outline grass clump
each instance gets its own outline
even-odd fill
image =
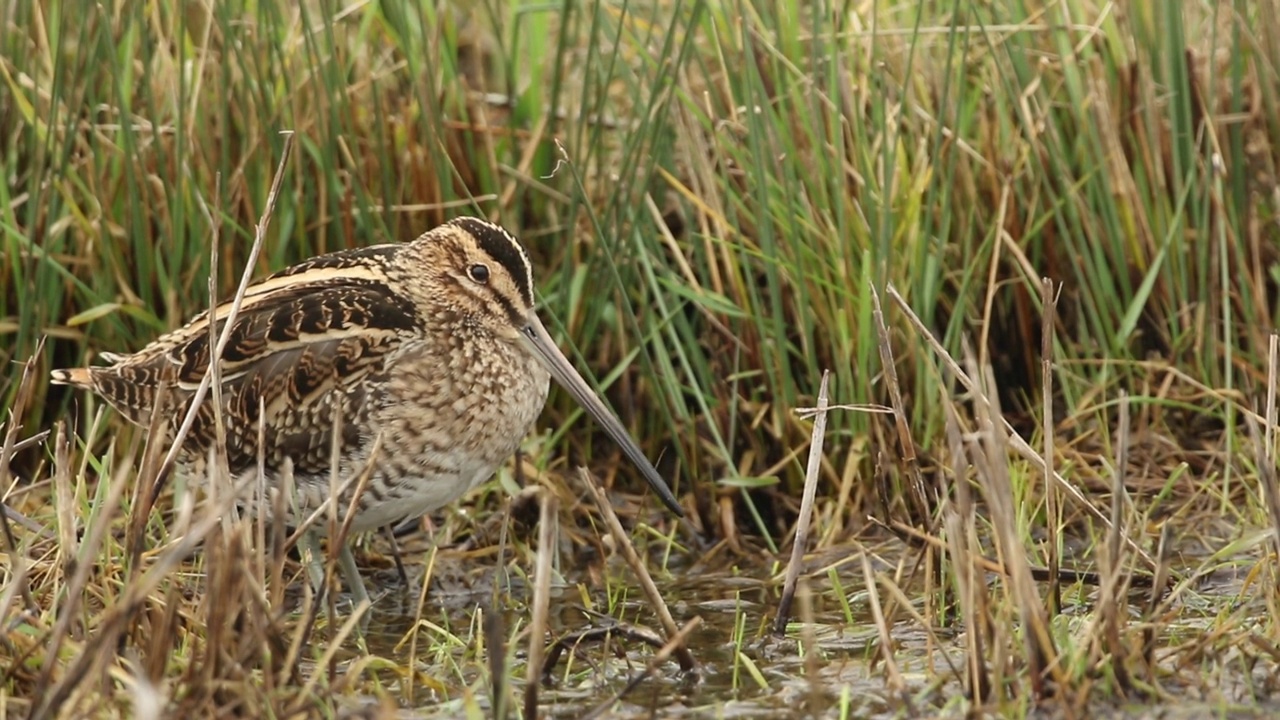
[[[47,370],[140,345],[205,306],[215,224],[221,297],[243,268],[287,129],[298,143],[257,269],[260,274],[316,253],[413,236],[458,213],[480,213],[502,222],[531,246],[546,324],[608,398],[693,511],[687,528],[640,511],[633,534],[663,585],[733,568],[722,587],[685,590],[706,621],[728,594],[731,619],[697,626],[689,643],[708,668],[700,691],[664,685],[657,696],[711,705],[728,697],[778,703],[769,662],[788,663],[749,642],[767,636],[791,538],[807,538],[799,613],[821,625],[780,623],[787,638],[801,638],[813,703],[832,713],[856,713],[862,685],[829,669],[852,655],[896,668],[872,708],[976,706],[1011,714],[1048,701],[1077,714],[1120,697],[1267,703],[1277,657],[1274,480],[1273,343],[1280,269],[1276,225],[1280,34],[1276,2],[1120,5],[1075,0],[866,4],[667,1],[652,4],[158,2],[28,0],[0,8],[0,395],[10,440],[0,460],[6,522],[2,704],[25,714],[58,686],[67,712],[123,713],[152,697],[169,709],[232,708],[245,714],[338,713],[357,694],[406,698],[410,686],[476,710],[487,678],[504,676],[480,651],[527,647],[523,621],[487,625],[483,611],[432,617],[432,602],[414,594],[414,632],[439,641],[352,651],[341,620],[283,595],[295,564],[250,526],[223,526],[213,509],[168,495],[144,521],[149,551],[137,568],[122,550],[146,440],[87,399],[46,387]],[[525,458],[461,510],[437,518],[442,560],[530,572],[535,532],[514,532],[512,557],[497,551],[502,498],[521,475],[559,497],[560,551],[552,565],[594,607],[626,614],[606,532],[571,469],[585,463],[613,490],[632,486],[629,469],[557,393]],[[812,463],[811,527],[797,533],[811,425],[806,415],[828,370],[830,404],[821,456]],[[914,656],[891,644],[924,629],[927,688],[912,686]],[[572,622],[551,612],[548,633],[568,633]],[[734,647],[717,675],[712,649]],[[970,630],[960,647],[945,636],[955,626]],[[249,563],[244,578],[219,573]]]

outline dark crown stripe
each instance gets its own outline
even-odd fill
[[[504,267],[515,283],[519,292],[526,305],[532,306],[534,302],[532,287],[532,268],[527,252],[517,239],[510,233],[498,225],[472,217],[461,217],[452,220],[450,224],[463,230],[475,237],[479,246],[498,263]]]

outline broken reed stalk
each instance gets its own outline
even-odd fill
[[[894,611],[903,612],[915,622],[923,631],[932,647],[951,647],[951,641],[940,637],[936,628],[916,606],[916,602],[899,583],[901,575],[897,578],[889,577],[887,573],[877,575],[878,591],[887,594],[887,602],[882,602],[882,606],[892,607]],[[932,657],[944,663],[958,680],[961,676],[959,668],[955,666],[946,652],[931,651],[935,653]],[[885,626],[892,624],[893,620],[892,614],[885,614]],[[905,555],[899,559],[898,569],[901,570],[905,562]]]
[[[919,466],[918,457],[913,440],[897,374],[890,336],[881,307],[880,294],[873,285],[870,290],[873,307],[873,318],[877,328],[877,342],[886,388],[890,396],[890,404],[895,423],[895,429],[899,441],[900,459],[906,467],[909,481],[907,497],[916,521],[932,531],[934,505],[926,488]]]
[[[509,578],[506,570],[508,537],[513,499],[509,496],[504,500],[497,552],[494,577],[490,589],[488,607],[484,609],[483,635],[488,656],[492,714],[493,720],[506,720],[512,698],[510,689],[506,640],[506,625],[501,590],[509,587]],[[515,460],[517,476],[520,474],[521,454],[517,451]],[[388,526],[387,536],[394,538],[395,532]],[[397,556],[397,566],[403,568]],[[420,615],[422,608],[420,604],[418,610]],[[409,657],[417,657],[414,652]],[[519,483],[524,486],[522,478]]]
[[[226,526],[227,520],[224,516],[221,523],[213,528],[202,548],[204,561],[206,590],[200,602],[206,632],[202,650],[195,653],[196,659],[190,667],[198,669],[199,678],[195,685],[201,688],[212,688],[216,678],[231,679],[228,672],[232,663],[238,665],[240,660],[234,647],[229,647],[226,629],[240,620],[241,603],[245,594],[243,585],[246,574],[241,566],[245,559],[242,554],[243,548],[237,546],[234,532]],[[247,633],[257,629],[243,628]]]
[[[218,492],[225,492],[232,483],[229,468],[226,425],[223,409],[221,351],[219,347],[219,354],[211,355],[208,371],[213,412],[215,437],[213,446],[209,450],[209,461],[207,465],[207,486],[209,494],[216,501]],[[209,307],[208,312],[211,320],[208,324],[208,347],[217,349],[218,325],[216,321],[218,265],[221,222],[221,212],[212,212],[205,204],[201,195],[197,192],[196,197],[210,227],[210,269],[207,281]],[[213,206],[220,209],[221,175],[219,172],[215,177]],[[231,517],[224,518],[224,530],[229,529]],[[231,318],[227,324],[228,327],[235,318]],[[246,270],[246,276],[252,264]]]
[[[864,549],[860,556],[868,598],[868,604],[879,635],[881,655],[885,665],[886,683],[893,692],[905,698],[907,697],[905,693],[906,684],[897,667],[894,657],[894,647],[892,633],[887,624],[881,605],[876,580],[867,553]]]
[[[657,587],[608,500],[605,490],[598,484],[592,481],[589,471],[584,467],[579,467],[579,473],[582,481],[592,496],[618,546],[618,550],[635,575],[640,587],[657,616],[667,637],[673,639],[678,635],[679,629]],[[673,651],[683,673],[697,673],[697,664],[690,650],[682,643]]]
[[[978,608],[981,579],[981,571],[972,560],[961,515],[953,510],[947,510],[943,519],[949,549],[953,562],[953,574],[956,585],[963,625],[968,630],[965,634],[966,650],[966,671],[963,680],[970,702],[975,706],[982,706],[990,697],[990,681],[987,671],[985,657],[985,615]]]
[[[243,517],[227,522],[232,513],[223,513],[222,522],[215,526],[203,543],[202,552],[205,568],[204,591],[197,599],[196,625],[205,631],[193,641],[193,659],[188,668],[183,704],[190,714],[195,708],[224,707],[229,697],[235,703],[248,701],[242,695],[246,690],[230,691],[226,689],[253,683],[254,676],[262,684],[262,694],[270,698],[278,687],[296,687],[302,684],[286,653],[286,637],[279,620],[286,610],[271,604],[265,584],[267,546],[255,543],[257,524],[254,518]],[[165,657],[170,655],[162,645],[154,649]],[[250,491],[254,479],[246,479],[243,488]],[[172,593],[176,585],[171,583],[167,590]],[[312,672],[324,672],[324,668],[316,667]],[[151,597],[150,603],[154,608],[157,600]]]
[[[1126,616],[1125,610],[1127,586],[1122,577],[1124,562],[1124,546],[1122,542],[1126,494],[1124,484],[1130,444],[1130,406],[1128,394],[1123,389],[1120,393],[1115,465],[1112,478],[1111,526],[1108,532],[1103,565],[1104,579],[1099,591],[1099,609],[1102,615],[1103,629],[1103,640],[1115,680],[1122,693],[1129,693],[1133,687],[1127,668],[1129,652],[1121,637],[1122,618]]]
[[[170,385],[162,380],[157,386],[144,440],[141,462],[129,505],[132,514],[126,521],[128,526],[126,555],[127,569],[127,582],[131,582],[141,571],[140,567],[146,526],[159,489],[162,483],[161,466],[168,447],[162,427],[165,421],[163,409],[169,398]]]
[[[991,400],[947,351],[891,283],[887,286],[886,293],[903,312],[919,335],[942,362],[948,372],[969,391],[975,404],[990,412]],[[1110,517],[1086,498],[1081,490],[1070,483],[1063,477],[1002,418],[997,416],[1010,446],[1024,459],[1030,462],[1037,470],[1050,473],[1056,486],[1105,527],[1110,527]],[[1141,547],[1131,544],[1130,550],[1150,568],[1155,568],[1156,562]]]
[[[495,601],[484,611],[483,634],[488,655],[492,714],[493,720],[506,720],[508,714],[508,699],[506,649],[506,629],[503,615]]]
[[[249,284],[251,283],[280,192],[284,174],[294,142],[294,132],[289,130],[279,132],[283,137],[282,153],[273,178],[264,209],[255,228],[255,237],[250,249],[241,278],[222,328],[210,357],[221,358],[224,353]],[[211,362],[200,383],[189,402],[186,413],[155,476],[154,486],[145,491],[142,506],[134,509],[144,517],[150,514],[152,507],[170,470],[176,461],[184,440],[194,423],[204,399],[211,387],[217,363]],[[140,553],[140,546],[130,551],[135,560]]]
[[[77,524],[78,515],[74,488],[71,438],[66,431],[66,423],[60,419],[55,425],[56,431],[54,443],[54,471],[52,475],[54,488],[54,499],[57,504],[55,512],[58,540],[57,552],[62,562],[63,578],[72,577],[75,573],[77,563],[90,560],[80,556],[80,542]],[[16,555],[15,561],[27,559],[22,555]]]
[[[338,537],[339,525],[339,510],[337,502],[326,502],[325,533],[329,539],[323,556],[324,570],[323,591],[325,607],[331,624],[336,617],[336,602],[332,590],[336,565],[340,553],[339,544],[346,540]],[[330,498],[335,499],[342,497],[345,485],[341,476],[341,454],[344,431],[343,404],[340,400],[332,403],[331,420],[329,476]],[[313,542],[305,542],[315,551],[319,546]],[[358,506],[355,500],[348,507],[353,510]],[[356,588],[347,588],[354,593]],[[317,561],[312,557],[311,562]]]
[[[1155,652],[1159,625],[1158,613],[1169,576],[1169,555],[1171,551],[1171,523],[1166,522],[1161,525],[1160,533],[1157,540],[1156,557],[1158,563],[1151,587],[1151,593],[1144,611],[1143,652],[1149,684],[1154,688],[1159,687]]]
[[[4,584],[0,586],[0,622],[3,622],[5,627],[14,627],[17,621],[10,614],[20,590],[28,580],[30,572],[28,565],[15,565],[9,572],[9,576]],[[13,641],[5,634],[0,634],[0,648],[6,651],[12,660],[7,667],[0,671],[0,682],[6,687],[10,681],[19,661],[24,661],[31,655],[31,651],[24,651],[15,645]],[[34,649],[36,645],[29,646]]]
[[[51,434],[51,430],[45,429],[30,436],[14,443],[11,449],[10,457],[16,456],[17,453],[24,451],[29,448],[43,443]],[[6,423],[0,423],[0,428],[6,427]]]
[[[300,606],[303,610],[304,616],[297,624],[298,630],[295,634],[286,652],[285,666],[295,675],[300,672],[301,664],[305,657],[303,652],[305,644],[316,621],[319,608],[317,601],[320,596],[315,593],[309,578],[304,577],[302,584],[303,597]],[[276,500],[273,504],[273,512],[278,521],[283,518],[288,511],[285,499],[293,494],[294,478],[292,457],[284,456],[278,476],[282,486],[282,491],[276,495]],[[283,523],[275,526],[276,539],[273,540],[273,551],[282,552],[289,546],[290,541],[280,529],[286,527]]]
[[[556,540],[558,516],[558,501],[554,494],[544,489],[540,493],[540,512],[538,528],[538,544],[535,568],[529,643],[527,662],[524,713],[525,718],[537,718],[539,687],[548,627],[553,553]]]
[[[1046,508],[1046,519],[1048,550],[1047,559],[1049,573],[1048,610],[1050,620],[1061,611],[1061,588],[1058,573],[1060,565],[1059,551],[1061,546],[1059,535],[1061,520],[1059,493],[1057,485],[1053,482],[1054,452],[1053,375],[1053,340],[1057,299],[1052,279],[1044,277],[1041,286],[1042,318],[1041,326],[1042,414],[1042,454],[1044,461],[1043,478]]]
[[[22,428],[20,421],[34,393],[35,385],[35,362],[42,354],[45,343],[45,336],[40,336],[33,351],[24,364],[23,370],[12,407],[7,412],[7,418],[4,423],[5,431],[3,445],[0,449],[0,488],[7,488],[9,483],[9,470],[11,461],[19,446],[17,437]]]
[[[1276,533],[1273,539],[1280,557],[1280,484],[1277,480],[1275,449],[1277,421],[1277,393],[1280,389],[1280,334],[1273,332],[1269,337],[1267,396],[1265,406],[1265,427],[1262,433],[1261,447],[1257,453],[1257,464],[1259,468],[1260,479],[1269,513]],[[1247,415],[1253,437],[1258,438],[1260,434],[1252,417]]]
[[[288,716],[294,716],[301,715],[311,701],[318,681],[322,674],[323,669],[330,667],[334,662],[346,639],[357,631],[358,626],[369,607],[370,601],[366,599],[353,609],[338,631],[332,638],[321,657],[315,664],[315,669],[305,683],[289,709],[283,715]]]
[[[65,423],[59,420],[57,427],[61,437],[55,444],[55,465],[58,461],[58,452],[64,453],[67,471],[54,473],[55,488],[54,499],[58,506],[54,507],[56,527],[52,534],[41,525],[41,533],[55,537],[58,544],[58,552],[64,563],[63,572],[69,575],[73,569],[72,565],[79,554],[80,525],[84,522],[74,499],[78,496],[77,488],[82,493],[85,489],[86,479],[89,475],[92,453],[86,452],[82,454],[78,467],[73,470],[70,461],[73,445],[74,430],[68,431]],[[99,433],[105,426],[107,406],[103,404],[97,407],[87,432],[83,437],[83,447],[88,448],[94,447]],[[102,457],[113,457],[114,441]],[[59,443],[66,445],[59,448]],[[129,456],[136,457],[136,452]]]
[[[1249,432],[1254,441],[1254,463],[1258,469],[1260,490],[1274,531],[1272,538],[1276,555],[1280,559],[1280,481],[1277,477],[1275,450],[1277,419],[1277,394],[1280,371],[1280,335],[1273,332],[1268,338],[1268,367],[1264,416],[1265,427],[1261,428],[1251,414],[1245,414]],[[1276,562],[1268,563],[1270,578],[1269,591],[1265,597],[1268,608],[1275,613],[1277,599],[1275,591],[1280,590],[1280,573]]]
[[[898,440],[899,458],[906,469],[907,485],[904,494],[908,511],[908,521],[930,535],[936,535],[938,527],[938,505],[945,491],[938,489],[933,493],[926,485],[920,466],[897,373],[891,338],[882,308],[880,294],[873,285],[869,288],[872,300],[873,320],[876,326],[878,348],[885,386],[890,398],[890,407]],[[922,563],[925,569],[924,590],[925,613],[929,621],[923,627],[934,627],[941,608],[946,608],[950,603],[947,597],[947,587],[943,580],[943,569],[933,546],[926,544],[916,561],[917,569]],[[933,643],[933,636],[929,635],[929,642]]]
[[[953,572],[959,597],[967,647],[965,686],[974,705],[982,705],[990,698],[992,685],[986,662],[986,649],[991,641],[989,598],[979,562],[982,553],[974,528],[974,505],[969,484],[969,463],[953,399],[947,396],[944,386],[942,401],[954,481],[955,507],[945,514],[947,548],[953,559]]]
[[[422,633],[419,629],[425,627],[423,618],[425,609],[425,605],[434,572],[439,550],[438,545],[433,542],[430,546],[421,581],[413,617],[414,621],[413,626],[414,630],[408,634],[408,642],[409,648],[408,657],[418,657],[417,649],[419,639]],[[415,701],[414,694],[416,686],[415,673],[410,673],[404,684],[404,698],[411,707]],[[403,645],[404,639],[395,647],[398,652]],[[498,603],[493,602],[495,611]]]
[[[232,651],[221,646],[226,637],[222,630],[236,618],[238,601],[243,594],[239,584],[244,575],[242,569],[233,567],[241,557],[232,550],[231,517],[223,517],[221,525],[213,529],[204,548],[204,559],[207,591],[203,599],[207,632],[205,638],[205,656],[201,668],[201,687],[210,687],[215,677],[222,677],[226,671],[224,663]],[[215,441],[208,451],[206,486],[211,503],[217,504],[220,494],[229,491],[232,483],[227,452],[227,437],[223,407],[221,354],[211,355],[208,371],[213,410]],[[218,338],[216,317],[218,268],[221,212],[213,212],[206,206],[200,193],[195,195],[210,227],[210,268],[207,283],[209,323],[207,331],[209,348],[217,347]],[[213,206],[220,209],[220,172],[215,179]],[[215,591],[220,595],[219,602],[210,602],[210,597]]]
[[[1003,563],[1008,572],[1006,579],[1021,622],[1025,655],[1034,694],[1037,698],[1048,697],[1052,692],[1046,684],[1046,672],[1061,673],[1054,644],[1048,630],[1047,615],[1043,602],[1039,596],[1026,557],[1026,550],[1017,531],[1017,515],[1014,509],[1013,488],[1007,460],[1009,442],[996,391],[996,384],[990,365],[980,369],[974,367],[974,372],[982,377],[989,402],[976,404],[975,409],[979,428],[978,437],[971,443],[972,457],[980,462],[979,478],[986,498],[995,540]]]
[[[787,626],[808,539],[816,493],[816,487],[821,466],[829,397],[829,371],[824,369],[820,383],[817,400],[817,411],[813,424],[800,512],[795,527],[791,556],[787,567],[783,589],[773,627],[773,634],[783,638]]]
[[[256,477],[254,517],[254,536],[256,545],[260,550],[258,556],[260,563],[256,569],[257,577],[264,578],[272,590],[272,601],[280,589],[273,587],[276,577],[276,568],[283,560],[278,539],[284,534],[275,526],[269,533],[267,519],[268,508],[274,511],[279,504],[267,489],[265,462],[265,398],[260,397],[256,427],[256,442],[255,463]],[[267,566],[268,555],[273,559],[271,565]],[[279,520],[280,515],[272,515]],[[268,536],[271,544],[268,549]],[[275,495],[284,495],[281,491]],[[273,607],[279,606],[272,602]]]
[[[809,692],[807,712],[812,716],[819,714],[822,708],[822,686],[820,678],[820,668],[817,650],[816,627],[816,617],[814,611],[813,593],[807,578],[800,578],[797,590],[797,598],[799,602],[799,612],[802,624],[801,637],[804,649],[804,669]]]
[[[17,436],[22,428],[19,422],[34,392],[35,364],[43,349],[45,338],[41,337],[37,342],[34,352],[25,363],[14,403],[8,414],[3,444],[0,448],[0,489],[8,489],[9,469],[17,444]],[[7,513],[0,511],[0,522],[5,550],[10,558],[14,579],[20,582],[17,586],[28,611],[34,614],[38,613],[38,606],[30,589],[26,554],[20,549],[10,526]]]
[[[134,518],[129,534],[130,574],[135,576],[142,549],[142,537],[147,519],[175,462],[183,441],[193,424],[206,394],[213,391],[216,441],[212,452],[225,463],[209,463],[210,492],[216,494],[221,484],[216,468],[225,467],[226,450],[224,426],[221,415],[221,363],[211,362],[188,406],[183,422],[158,467],[145,459],[134,494]],[[212,358],[220,358],[225,350],[234,321],[251,280],[277,200],[283,173],[293,142],[293,131],[285,131],[282,157],[275,173],[264,211],[258,222],[256,235],[230,310],[220,334],[216,334],[217,322],[209,323],[210,345],[213,349]],[[198,193],[196,197],[211,227],[210,272],[208,287],[211,317],[216,306],[216,285],[221,215],[211,210]],[[159,433],[159,411],[167,399],[167,388],[163,383],[157,389],[148,436],[148,445]],[[220,205],[221,173],[215,180],[215,208]]]

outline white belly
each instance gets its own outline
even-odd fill
[[[388,488],[385,493],[387,501],[368,504],[366,509],[353,518],[351,532],[356,533],[370,531],[411,518],[419,517],[454,503],[468,492],[493,476],[496,468],[489,466],[470,466],[458,474],[447,477],[408,477],[394,487]]]

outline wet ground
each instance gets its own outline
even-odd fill
[[[892,626],[895,664],[907,688],[901,696],[890,691],[856,551],[812,558],[812,626],[799,623],[799,605],[786,638],[777,639],[769,632],[777,605],[779,583],[765,571],[743,572],[740,566],[712,573],[674,568],[657,579],[678,626],[697,616],[702,620],[688,642],[699,664],[698,678],[690,678],[670,660],[612,706],[605,717],[962,717],[962,686],[947,667],[964,668],[963,636],[946,628],[935,628],[933,641],[907,613],[899,611]],[[443,550],[436,558],[431,582],[417,625],[415,689],[409,701],[402,673],[383,676],[383,692],[400,697],[407,717],[456,717],[470,707],[490,708],[487,659],[481,655],[483,618],[493,599],[493,557],[486,564]],[[1159,680],[1166,697],[1155,703],[1096,702],[1083,717],[1146,718],[1239,718],[1280,716],[1280,703],[1271,699],[1274,663],[1252,667],[1242,658],[1226,659],[1209,687],[1195,682],[1196,662],[1213,665],[1212,659],[1170,651],[1162,656],[1166,671]],[[615,636],[603,641],[582,641],[561,655],[540,693],[540,711],[544,717],[581,717],[613,697],[643,671],[655,648]],[[553,639],[617,622],[657,629],[658,623],[624,567],[610,565],[606,572],[562,568],[563,578],[552,590],[550,632]],[[1266,609],[1246,581],[1258,558],[1243,557],[1201,577],[1160,632],[1174,650],[1218,631],[1225,612],[1265,624]],[[426,557],[410,555],[406,562],[412,578],[406,587],[388,566],[368,574],[376,600],[367,637],[368,652],[399,663],[408,663]],[[523,698],[528,592],[519,564],[510,563],[498,598],[507,638],[516,637],[517,647],[508,651],[517,703]],[[1091,588],[1072,588],[1057,626],[1068,637],[1092,619]],[[1030,713],[1032,717],[1064,717],[1050,706]],[[804,640],[814,642],[814,656],[806,660]],[[1113,694],[1101,683],[1094,695],[1103,699]],[[877,571],[892,571],[881,555]],[[924,611],[918,595],[911,595],[916,611]]]
[[[787,639],[776,639],[767,631],[775,610],[764,602],[772,594],[760,580],[723,575],[667,583],[662,587],[678,626],[698,615],[702,621],[688,641],[699,664],[696,678],[681,672],[675,661],[668,661],[611,709],[610,717],[715,717],[738,718],[773,717],[812,701],[816,688],[820,705],[833,711],[843,703],[853,717],[888,716],[890,709],[883,680],[867,658],[876,632],[869,619],[861,618],[852,627],[832,611],[815,617],[814,637],[820,654],[816,687],[804,675],[805,660],[797,640],[802,630],[794,623]],[[540,708],[547,717],[581,717],[643,672],[655,649],[618,631],[608,638],[583,640],[562,653],[541,691]],[[593,611],[583,603],[580,587],[563,585],[552,590],[551,632],[553,639],[622,622],[629,628],[656,629],[659,625],[636,588],[613,587],[617,598],[611,605],[606,592],[592,594]],[[419,628],[433,624],[419,636],[419,646],[440,644],[446,628],[463,643],[472,642],[482,622],[477,616],[491,603],[488,589],[461,590],[432,587]],[[414,626],[417,588],[401,588],[393,573],[381,573],[396,585],[377,600],[368,635],[369,652],[399,659],[407,658],[404,640]],[[441,688],[423,693],[413,704],[428,715],[451,716],[461,708],[447,689],[462,690],[458,667],[442,662],[437,668],[419,667],[427,675],[435,674]],[[457,655],[473,665],[463,672],[473,690],[482,690],[481,706],[489,707],[488,688],[480,683],[483,670],[465,647],[457,646]],[[521,634],[521,645],[510,654],[517,673],[517,691],[523,693],[523,665],[527,652]],[[529,620],[521,607],[503,613],[506,629],[521,627]],[[514,577],[509,597],[521,600],[526,596],[523,580]]]

